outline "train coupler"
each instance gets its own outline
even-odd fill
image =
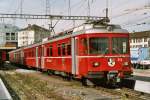
[[[118,78],[118,71],[110,71],[112,72],[108,72],[107,77],[108,82],[118,83],[122,81],[121,80],[119,76]]]

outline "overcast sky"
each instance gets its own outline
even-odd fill
[[[149,30],[150,22],[150,0],[107,0],[109,1],[108,5],[109,11],[109,16],[111,20],[111,23],[118,24],[127,29],[131,32],[134,31],[138,31]],[[22,13],[31,14],[46,14],[46,0],[22,0],[23,3],[22,8]],[[21,0],[0,0],[0,13],[20,13],[21,11]],[[88,5],[88,0],[70,0],[71,1],[71,15],[79,15],[77,16],[87,15],[89,14]],[[51,12],[49,13],[56,15],[68,15],[68,0],[49,0],[50,2]],[[89,0],[90,2],[90,15],[93,16],[105,16],[106,0]],[[4,19],[4,22],[7,23],[16,25],[22,28],[27,26],[29,24],[37,24],[40,26],[42,26],[48,28],[48,25],[49,21],[45,20],[25,20],[15,19],[17,20],[7,19],[9,20]],[[59,32],[74,26],[72,21],[59,21],[55,28],[56,32]],[[76,21],[76,25],[78,25],[83,22]],[[1,18],[0,20],[1,24],[3,22]]]

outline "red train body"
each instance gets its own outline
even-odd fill
[[[6,60],[6,51],[4,50],[0,50],[0,64],[3,64]]]
[[[112,25],[107,25],[91,23],[87,23],[68,31],[63,32],[59,35],[51,38],[47,41],[35,44],[25,47],[9,52],[10,57],[10,61],[14,63],[21,64],[25,65],[30,68],[37,68],[45,71],[52,72],[56,74],[60,74],[64,76],[68,76],[75,77],[83,79],[104,79],[108,81],[113,80],[117,81],[117,79],[120,79],[128,77],[132,74],[131,61],[130,63],[129,33],[125,30],[120,28],[122,27],[118,26]]]

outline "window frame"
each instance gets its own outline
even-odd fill
[[[66,54],[69,55],[71,55],[71,50],[72,52],[71,48],[71,44],[69,42],[66,46],[66,50],[67,50]]]
[[[112,44],[111,45],[112,45],[112,52],[111,52],[112,54],[128,54],[130,51],[129,51],[129,47],[131,46],[129,45],[129,39],[127,37],[112,37],[111,41],[112,41]],[[120,46],[120,43],[123,43],[123,39],[127,39],[125,41],[126,42],[126,52],[124,52],[124,48],[125,48],[125,46],[123,46],[123,44],[121,45],[122,47],[121,48],[117,46]],[[116,42],[116,40],[117,40],[117,43],[114,43],[114,40],[115,40],[115,42]],[[115,44],[116,46],[114,47],[114,44]],[[120,39],[120,40],[117,40],[117,39]],[[122,40],[120,41],[120,40]],[[119,41],[119,42],[118,41]],[[113,49],[114,48],[114,49]]]
[[[62,52],[61,54],[61,44],[57,44],[57,55],[60,56],[61,56]]]
[[[66,43],[62,43],[61,46],[62,57],[63,56],[67,55],[66,54]]]
[[[49,56],[53,56],[53,46],[51,44],[49,47]]]

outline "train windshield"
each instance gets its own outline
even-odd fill
[[[108,51],[108,45],[109,39],[108,38],[94,37],[92,38],[90,38],[89,41],[89,53],[92,54],[108,54],[109,49]]]
[[[115,54],[125,54],[129,52],[128,49],[129,45],[128,44],[128,38],[114,37],[116,38],[112,38],[112,53]]]

